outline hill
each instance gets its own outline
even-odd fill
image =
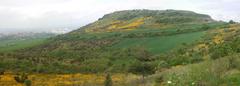
[[[237,48],[238,39],[237,35],[239,34],[238,25],[235,25],[224,22],[220,22],[213,20],[210,16],[189,11],[175,10],[128,10],[126,11],[120,11],[105,15],[105,16],[97,21],[87,25],[69,33],[61,35],[48,39],[46,43],[26,49],[21,49],[16,52],[6,53],[0,53],[0,67],[2,71],[25,72],[35,74],[33,73],[48,74],[63,74],[71,73],[95,74],[114,73],[126,74],[131,73],[138,74],[140,73],[133,70],[136,70],[145,73],[145,70],[142,70],[142,66],[148,70],[154,69],[154,71],[149,74],[143,75],[143,78],[151,74],[147,82],[151,84],[169,85],[168,81],[177,82],[181,82],[182,86],[192,84],[192,80],[199,85],[216,86],[223,83],[213,83],[209,80],[210,74],[217,72],[216,78],[223,77],[221,75],[230,70],[226,67],[222,70],[214,70],[210,72],[203,71],[206,66],[207,69],[208,62],[222,61],[221,58],[225,61],[227,57],[240,51]],[[123,84],[127,86],[138,86],[133,79]],[[192,71],[197,73],[193,73],[193,77],[184,75],[190,74]],[[203,76],[202,80],[199,80],[195,77],[200,77]],[[231,65],[233,64],[227,63],[225,65]],[[229,67],[231,70],[236,68]],[[231,59],[227,59],[227,61],[232,61]],[[178,77],[181,77],[185,79],[179,79]],[[198,70],[191,67],[199,68]],[[213,68],[209,65],[209,69]],[[202,71],[205,75],[201,75]],[[232,52],[230,53],[223,53],[225,52]],[[94,84],[91,83],[90,86]]]
[[[192,23],[201,23],[212,22],[214,21],[210,16],[189,11],[171,10],[127,10],[123,11],[119,11],[112,13],[106,15],[101,18],[97,21],[93,23],[79,29],[79,31],[75,31],[71,33],[76,33],[82,30],[83,30],[86,32],[109,32],[114,31],[131,30],[139,28],[152,28],[150,29],[158,28],[162,28],[163,26],[175,24]]]
[[[25,71],[44,72],[61,72],[65,73],[70,72],[83,72],[92,73],[108,71],[116,72],[120,72],[127,71],[127,68],[135,61],[138,56],[141,56],[141,52],[147,52],[150,56],[154,56],[180,48],[200,41],[202,37],[206,34],[208,30],[219,28],[226,26],[226,23],[222,22],[217,22],[213,20],[207,15],[199,14],[192,12],[188,11],[168,10],[163,11],[141,10],[132,10],[128,11],[120,11],[105,15],[104,17],[93,23],[85,26],[79,29],[72,32],[49,39],[49,43],[45,43],[37,47],[32,47],[31,49],[19,50],[20,52],[8,55],[12,58],[16,59],[20,57],[25,57],[20,60],[14,60],[10,62],[0,62],[4,65],[13,65],[10,69]],[[169,65],[181,64],[182,63],[174,63],[169,61]],[[10,68],[6,66],[1,68],[9,69]],[[109,31],[110,26],[114,30]],[[121,22],[112,22],[117,20]],[[126,30],[126,28],[129,29],[131,28],[131,30]],[[23,65],[20,68],[19,65]]]
[[[118,86],[138,86],[144,84],[138,81],[139,75],[146,72],[146,70],[150,70],[151,73],[142,76],[146,78],[146,86],[169,86],[167,85],[190,86],[194,85],[201,86],[222,86],[229,85],[234,86],[239,84],[240,67],[239,66],[239,43],[240,25],[215,21],[210,16],[189,11],[175,10],[126,10],[111,13],[104,16],[97,21],[87,25],[69,33],[50,38],[41,44],[23,49],[19,49],[15,52],[5,52],[0,53],[0,71],[11,71],[14,73],[24,72],[32,74],[30,80],[37,85],[42,85],[39,81],[47,82],[44,84],[50,84],[54,82],[54,85],[102,85],[104,81],[100,81],[99,76],[102,80],[104,73],[113,73],[113,83]],[[56,80],[67,82],[65,83],[58,83]],[[47,74],[45,75],[33,75],[35,74]],[[122,77],[127,75],[128,79]],[[137,76],[130,74],[129,73],[137,74]],[[5,78],[10,76],[5,75]]]

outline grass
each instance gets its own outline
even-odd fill
[[[45,43],[46,39],[44,38],[37,38],[39,39],[34,39],[20,40],[9,40],[1,41],[0,46],[0,52],[9,52],[22,49],[31,47],[39,45],[43,43]]]
[[[183,43],[190,44],[197,41],[198,40],[204,35],[204,32],[194,32],[196,33],[191,33],[181,34],[170,36],[153,37],[147,38],[126,38],[121,41],[117,44],[112,47],[115,48],[126,48],[139,46],[143,46],[150,50],[151,52],[156,53],[162,53],[166,52],[175,48],[181,47],[181,46]]]
[[[240,81],[239,75],[240,77],[239,63],[240,59],[239,58],[238,59],[239,55],[234,55],[232,56],[236,62],[231,62],[229,61],[230,57],[226,57],[220,59],[214,60],[207,60],[203,62],[199,63],[191,64],[183,66],[176,66],[159,73],[153,75],[147,79],[149,83],[155,83],[156,85],[157,86],[239,86],[239,79]],[[231,67],[232,64],[236,65],[238,67]],[[163,77],[161,78],[158,77]],[[157,79],[162,79],[160,80]]]

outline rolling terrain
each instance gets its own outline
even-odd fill
[[[56,34],[50,33],[18,33],[16,34],[2,34],[0,37],[0,52],[9,52],[25,48],[36,46],[40,44],[45,43],[43,42],[47,40],[45,39],[56,36]]]
[[[37,46],[30,47],[25,49],[19,49],[15,52],[4,52],[0,53],[0,67],[2,72],[11,71],[10,75],[6,74],[1,76],[11,78],[8,82],[16,83],[13,77],[18,75],[18,73],[28,73],[30,78],[29,80],[35,85],[43,85],[37,80],[42,80],[48,85],[52,84],[47,78],[62,80],[64,83],[56,82],[53,86],[59,85],[68,86],[76,85],[87,86],[102,86],[105,80],[88,83],[88,80],[92,80],[92,78],[80,79],[80,75],[83,74],[104,78],[103,75],[112,74],[114,86],[140,86],[145,84],[145,86],[197,86],[207,86],[234,85],[239,84],[234,81],[240,79],[231,75],[232,74],[239,75],[238,62],[239,58],[237,53],[239,52],[238,46],[239,40],[239,25],[213,20],[210,16],[189,11],[175,10],[126,10],[112,13],[105,15],[97,21],[87,25],[69,33],[57,36],[46,40]],[[119,75],[118,77],[126,76],[130,78],[118,79],[115,77]],[[40,78],[41,74],[46,74],[46,79]],[[147,80],[141,82],[141,76]],[[84,81],[84,84],[79,81]]]

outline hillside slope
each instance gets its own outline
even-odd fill
[[[48,42],[36,47],[28,49],[19,50],[19,52],[11,53],[0,53],[0,58],[4,59],[0,61],[1,68],[4,70],[21,71],[29,72],[48,73],[97,73],[110,72],[119,73],[128,72],[129,67],[134,63],[138,62],[138,58],[146,55],[146,57],[155,59],[150,64],[156,65],[159,70],[166,67],[182,64],[188,64],[204,60],[202,57],[191,57],[191,56],[180,58],[179,57],[185,47],[192,47],[199,42],[205,37],[209,30],[227,27],[227,23],[214,21],[210,16],[187,11],[169,10],[162,11],[152,10],[130,10],[128,11],[121,11],[112,13],[105,16],[97,21],[72,32],[49,39]]]
[[[180,65],[174,66],[168,69],[161,72],[155,74],[148,78],[149,84],[148,82],[148,86],[150,86],[154,84],[158,86],[170,86],[174,85],[183,86],[216,86],[238,86],[240,78],[239,79],[240,73],[240,63],[239,65],[240,60],[239,56],[240,50],[239,52],[240,45],[239,47],[240,39],[240,24],[230,24],[229,26],[224,28],[220,29],[213,30],[208,33],[209,36],[200,44],[196,47],[200,47],[197,50],[195,47],[194,51],[201,53],[204,60],[198,63],[196,63],[185,65]],[[196,56],[197,55],[193,53],[191,49],[188,48],[187,52],[185,52],[185,55],[192,54],[195,58]]]

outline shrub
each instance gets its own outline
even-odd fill
[[[27,86],[31,86],[32,84],[31,80],[25,80],[24,84]]]
[[[163,76],[160,76],[156,78],[155,81],[157,83],[161,83],[165,80],[163,80]]]
[[[94,73],[103,72],[107,69],[109,64],[109,60],[107,59],[92,59],[90,60],[85,61],[81,64],[83,65],[80,65],[80,72],[87,73]]]
[[[107,74],[105,82],[105,86],[112,86],[113,82],[112,81],[111,75],[109,74]]]
[[[4,70],[2,69],[0,69],[0,75],[3,75],[4,74]]]
[[[213,59],[217,59],[228,55],[232,53],[233,51],[232,47],[229,47],[231,46],[227,44],[224,44],[220,45],[214,46],[209,50],[212,52],[211,57]]]
[[[21,73],[23,74],[18,74],[13,78],[17,81],[15,82],[21,83],[25,83],[25,82],[28,78],[27,74],[25,73]]]

